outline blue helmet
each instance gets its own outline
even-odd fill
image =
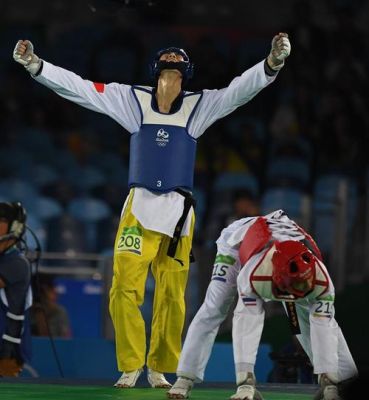
[[[170,47],[158,51],[155,57],[149,66],[152,78],[156,80],[159,76],[162,70],[167,69],[178,69],[182,73],[183,83],[193,77],[194,64],[190,62],[189,58],[187,54],[183,49],[176,47]],[[160,57],[164,54],[173,52],[182,56],[184,61],[174,63],[172,62],[160,61]]]

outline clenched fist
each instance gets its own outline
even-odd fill
[[[287,33],[280,33],[274,37],[271,46],[271,50],[269,55],[267,59],[268,64],[272,69],[277,70],[281,69],[284,64],[284,60],[290,55],[291,49],[291,45]]]
[[[31,74],[35,75],[38,71],[41,65],[41,61],[38,56],[34,54],[34,48],[32,43],[28,40],[19,40],[16,45],[13,52],[13,57],[15,61],[23,65]]]

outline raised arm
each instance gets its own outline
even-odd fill
[[[285,60],[290,54],[291,47],[290,42],[286,33],[280,33],[273,38],[270,52],[267,58],[254,66],[247,70],[241,75],[232,80],[228,87],[218,90],[204,90],[203,96],[195,115],[189,128],[190,132],[194,137],[198,137],[211,125],[217,120],[229,114],[236,109],[249,101],[265,87],[274,81],[279,70],[284,66]]]
[[[131,90],[131,86],[122,84],[114,83],[107,84],[97,83],[83,79],[75,73],[53,65],[39,58],[34,52],[34,48],[31,42],[27,40],[19,40],[16,45],[13,53],[13,57],[16,62],[22,64],[35,80],[49,88],[62,97],[84,107],[94,111],[108,115],[115,120],[127,130],[131,132],[137,131],[140,121],[140,113]]]

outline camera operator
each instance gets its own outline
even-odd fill
[[[17,202],[0,202],[0,376],[5,377],[18,376],[23,367],[24,363],[30,356],[30,333],[28,313],[28,309],[32,302],[32,294],[30,285],[31,279],[31,269],[30,264],[19,245],[25,232],[26,212],[22,205]]]

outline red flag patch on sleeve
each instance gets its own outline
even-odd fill
[[[95,88],[97,92],[102,93],[103,93],[105,89],[105,84],[103,83],[99,83],[95,82],[93,83]]]

